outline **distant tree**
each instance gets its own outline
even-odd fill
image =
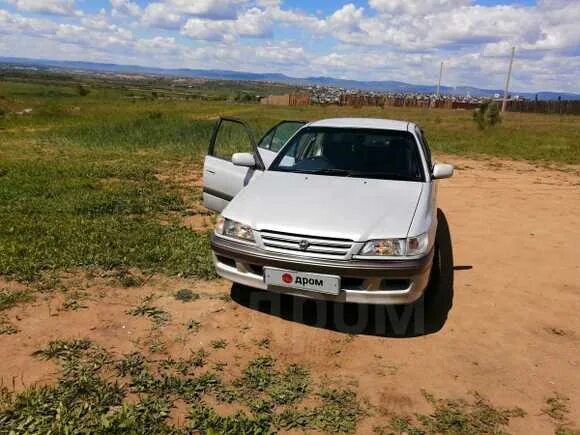
[[[257,101],[257,100],[256,96],[247,92],[246,92],[241,91],[236,94],[235,101],[240,102],[252,102]]]
[[[501,123],[501,116],[500,111],[499,104],[495,102],[491,102],[488,106],[485,112],[485,117],[486,125],[492,127],[500,123]]]
[[[493,127],[501,122],[501,116],[499,107],[498,103],[494,102],[486,102],[482,103],[480,107],[474,111],[473,116],[474,121],[480,129],[484,129],[488,127]]]
[[[158,93],[156,91],[152,91],[152,97],[155,99],[159,98],[158,97]]]
[[[90,89],[82,85],[78,85],[77,88],[77,92],[80,96],[84,97],[90,94]]]

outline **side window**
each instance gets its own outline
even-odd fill
[[[430,170],[433,168],[432,158],[430,148],[423,130],[418,128],[416,131],[418,136],[426,159],[427,165]]]
[[[273,137],[276,132],[277,128],[273,128],[263,137],[258,145],[258,147],[265,149],[270,149],[270,145]]]
[[[257,147],[270,150],[274,152],[278,152],[294,134],[299,129],[304,125],[304,122],[298,121],[283,121],[274,127],[269,131],[266,134],[260,141]]]
[[[319,155],[320,147],[317,140],[319,136],[316,132],[308,131],[302,131],[299,135],[294,138],[287,149],[283,158],[280,163],[280,167],[293,167],[298,162],[302,160],[307,159],[316,155]]]
[[[301,136],[297,144],[297,148],[296,155],[297,160],[301,160],[320,155],[321,149],[321,140],[322,135],[315,132],[309,132]]]
[[[303,126],[304,124],[300,122],[284,122],[277,127],[271,141],[270,146],[270,151],[278,152],[294,134],[297,130]]]
[[[249,135],[246,128],[243,124],[226,120],[223,120],[220,125],[216,135],[212,150],[210,149],[210,155],[226,160],[231,160],[232,154],[239,152],[252,152],[253,146]]]

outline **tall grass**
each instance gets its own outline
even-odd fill
[[[189,119],[183,116],[175,115],[166,115],[161,112],[150,112],[130,119],[114,120],[72,127],[57,132],[51,137],[56,141],[63,141],[85,147],[94,148],[112,148],[127,151],[134,151],[140,149],[156,149],[185,154],[199,155],[206,151],[213,124],[212,121]]]
[[[35,280],[43,271],[56,271],[92,265],[106,268],[137,267],[147,270],[205,278],[213,277],[207,234],[196,233],[175,223],[161,224],[172,216],[185,213],[186,206],[175,186],[158,180],[157,173],[165,171],[171,174],[173,163],[188,157],[193,164],[193,156],[202,153],[201,143],[206,143],[211,129],[211,121],[191,121],[181,117],[154,116],[129,121],[121,120],[111,125],[104,122],[61,129],[37,136],[29,134],[26,142],[12,134],[0,150],[7,158],[0,163],[3,175],[0,180],[0,274]],[[145,149],[152,151],[145,154],[138,152]]]
[[[127,161],[107,162],[75,160],[19,160],[5,163],[0,192],[0,274],[11,275],[25,279],[34,279],[43,271],[64,269],[92,265],[108,268],[133,266],[151,270],[206,278],[212,276],[207,235],[195,233],[176,224],[162,225],[159,218],[170,213],[183,211],[185,206],[175,190],[157,180],[153,170],[144,163]]]

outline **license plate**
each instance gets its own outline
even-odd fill
[[[305,290],[336,295],[338,295],[340,290],[340,276],[311,273],[299,272],[270,268],[264,268],[265,283],[269,286],[274,286]]]

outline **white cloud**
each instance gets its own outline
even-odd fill
[[[421,51],[430,50],[460,51],[466,48],[490,55],[499,55],[501,49],[506,56],[510,50],[505,50],[505,46],[516,45],[527,51],[542,50],[575,50],[580,46],[580,3],[545,0],[540,7],[509,6],[504,5],[489,7],[470,5],[471,1],[455,0],[430,0],[426,2],[389,0],[371,0],[371,5],[383,12],[392,14],[373,16],[365,15],[364,10],[351,4],[347,4],[323,20],[312,18],[308,19],[290,11],[275,11],[275,19],[315,32],[329,35],[346,44],[369,46],[382,46],[391,50]],[[418,13],[417,5],[422,5],[421,14]]]
[[[334,31],[352,33],[361,32],[360,25],[363,20],[364,8],[357,8],[352,4],[347,4],[335,12],[328,18],[327,23],[330,29]]]
[[[155,55],[162,54],[175,54],[180,52],[180,46],[176,42],[175,38],[171,37],[163,37],[157,36],[150,39],[142,39],[136,42],[136,49],[144,53]]]
[[[183,20],[180,15],[172,11],[166,4],[160,3],[152,3],[146,7],[142,17],[142,22],[147,25],[153,27],[157,27],[165,29],[178,29],[181,27]]]
[[[256,48],[256,57],[261,61],[265,61],[267,65],[279,65],[283,71],[291,65],[295,67],[300,64],[303,68],[306,63],[310,61],[312,55],[306,52],[303,47],[295,46],[288,44],[267,44],[267,45]]]
[[[95,30],[100,30],[102,31],[107,30],[111,30],[116,27],[109,23],[107,14],[105,10],[101,9],[100,13],[93,15],[86,15],[81,18],[81,24],[86,27]]]
[[[256,8],[252,8],[243,13],[234,20],[212,20],[193,17],[188,19],[182,30],[182,34],[196,40],[215,41],[230,43],[240,37],[248,37],[261,38],[271,36],[273,29],[273,24],[270,16],[266,11]]]
[[[75,0],[13,0],[11,1],[19,11],[30,12],[42,14],[69,15],[75,14]]]
[[[206,20],[198,18],[190,18],[186,23],[182,30],[182,34],[183,34],[193,39],[199,40],[212,41],[231,42],[234,38],[234,31],[233,24],[228,21],[218,21]]]
[[[0,9],[0,34],[10,34],[19,35],[23,34],[32,35],[40,35],[48,33],[56,28],[55,24],[49,21],[26,17],[18,14],[12,14],[5,10]]]
[[[247,1],[241,0],[166,0],[167,5],[177,12],[187,15],[191,15],[214,20],[236,19],[237,15],[240,6]]]
[[[252,8],[240,15],[234,22],[235,33],[240,36],[253,37],[267,37],[272,35],[273,29],[273,23],[268,13],[258,8]]]
[[[438,12],[456,9],[463,6],[468,6],[472,4],[472,0],[369,0],[369,5],[376,10],[381,13],[396,15],[427,15]]]
[[[126,29],[118,28],[112,28],[104,32],[91,30],[79,25],[67,24],[60,24],[53,35],[49,36],[55,39],[62,42],[89,47],[107,48],[116,50],[125,47],[130,46],[133,42],[133,37],[132,32]]]
[[[249,1],[247,0],[163,0],[150,3],[145,9],[142,18],[142,22],[151,27],[158,27],[166,29],[178,29],[186,22],[188,18],[194,18],[200,20],[220,21],[231,20],[236,20],[239,14],[244,12],[243,6]],[[213,34],[214,30],[222,25],[202,24],[206,21],[193,21],[200,23],[199,28],[190,32],[193,34],[208,35]],[[117,2],[127,2],[127,0],[110,0]]]
[[[290,10],[282,10],[277,3],[273,3],[273,5],[267,8],[267,12],[271,16],[273,21],[278,22],[284,25],[290,25],[305,29],[310,32],[316,33],[320,33],[326,30],[326,21],[310,15],[301,12]]]
[[[141,9],[139,5],[135,2],[128,0],[110,0],[111,5],[113,14],[116,15],[120,14],[123,15],[135,16],[136,17],[141,15]]]
[[[248,15],[252,9],[244,8],[248,0],[164,0],[151,3],[146,7],[142,16],[142,21],[146,26],[175,30],[181,28],[189,19],[190,21],[184,33],[196,39],[211,40],[229,39],[234,32],[227,30],[229,26],[219,22],[224,21],[239,21],[241,15],[252,21],[249,26],[256,26],[257,15]],[[223,29],[228,33],[222,38],[217,38],[216,33]],[[236,25],[242,26],[242,22]]]

